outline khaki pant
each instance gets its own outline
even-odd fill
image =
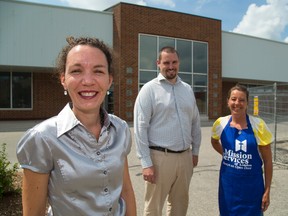
[[[152,184],[145,181],[145,197],[144,216],[162,216],[162,210],[167,197],[167,216],[185,216],[187,212],[189,197],[189,188],[190,182],[193,172],[192,154],[190,150],[188,150],[182,153],[167,153],[151,149],[151,157],[156,174],[156,184]]]

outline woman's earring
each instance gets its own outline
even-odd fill
[[[64,90],[64,94],[66,97],[67,93],[67,90]]]
[[[108,90],[106,94],[109,95],[110,95],[110,91]]]

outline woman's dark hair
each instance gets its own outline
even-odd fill
[[[236,84],[235,86],[231,88],[228,92],[227,99],[229,100],[231,96],[231,92],[235,90],[237,90],[245,93],[246,94],[246,98],[248,102],[249,96],[249,92],[245,86],[240,84]]]
[[[56,70],[58,74],[59,75],[60,75],[65,72],[66,68],[66,63],[68,54],[72,48],[73,48],[78,45],[86,45],[100,49],[104,54],[106,57],[108,64],[108,70],[109,74],[113,74],[112,63],[112,52],[110,48],[102,41],[96,38],[88,37],[83,37],[75,38],[71,36],[70,36],[65,39],[68,43],[61,51],[58,56],[56,63]]]

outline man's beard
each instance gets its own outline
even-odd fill
[[[165,76],[166,74],[165,78],[168,80],[172,80],[176,78],[177,74],[175,70],[168,70],[170,71],[166,71]]]

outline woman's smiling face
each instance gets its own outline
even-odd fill
[[[113,78],[108,71],[108,63],[105,55],[100,49],[87,45],[78,45],[71,49],[67,56],[66,67],[65,73],[61,77],[61,82],[65,90],[67,90],[72,101],[73,105],[73,110],[76,115],[82,113],[92,113],[96,111],[99,111],[100,107],[104,100],[107,92],[111,86]]]
[[[231,94],[228,100],[228,106],[231,112],[231,114],[245,115],[246,113],[248,104],[247,97],[246,93],[242,91],[237,90],[233,90],[232,92],[231,90]]]

